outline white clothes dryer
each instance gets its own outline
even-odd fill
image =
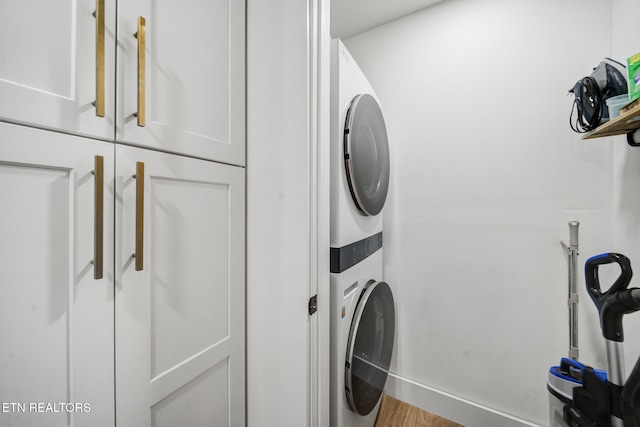
[[[395,311],[394,302],[390,287],[382,279],[382,249],[379,249],[354,266],[339,274],[331,273],[331,315],[330,364],[331,368],[330,389],[330,427],[374,427],[381,396],[387,377],[393,349],[395,329]]]
[[[390,166],[388,140],[385,122],[378,99],[366,77],[353,58],[339,39],[334,39],[332,43],[331,58],[331,194],[331,221],[330,244],[332,248],[339,248],[378,234],[382,232],[382,211],[388,193]],[[347,265],[339,268],[332,266],[332,272],[339,272],[351,266]]]
[[[331,55],[331,230],[330,234],[331,258],[331,376],[330,427],[374,427],[381,396],[387,376],[392,353],[395,329],[395,311],[391,288],[383,281],[382,212],[388,191],[390,170],[389,151],[386,127],[378,99],[366,77],[340,40],[333,40]]]

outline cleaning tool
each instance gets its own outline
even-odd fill
[[[568,270],[568,297],[569,319],[569,343],[568,358],[562,358],[560,365],[549,368],[547,387],[549,392],[550,422],[550,427],[566,427],[563,410],[565,406],[571,403],[573,398],[573,388],[582,386],[583,371],[589,367],[577,361],[579,356],[578,341],[578,300],[577,283],[578,271],[577,267],[578,249],[578,240],[579,221],[570,221],[569,226],[569,242],[560,242],[567,256]],[[606,372],[600,371],[602,376],[606,379]]]
[[[566,427],[570,425],[565,422],[565,408],[571,408],[573,403],[573,398],[574,388],[583,387],[583,379],[586,371],[591,370],[599,378],[601,382],[606,382],[606,371],[594,370],[590,367],[570,358],[562,358],[559,366],[554,366],[550,368],[548,377],[547,388],[549,392],[550,418],[550,427]],[[572,418],[581,416],[581,413],[576,412]]]
[[[569,224],[570,235],[569,244],[562,242],[561,243],[567,254],[568,264],[568,296],[569,318],[569,358],[577,361],[579,356],[578,339],[578,304],[579,300],[577,288],[577,269],[578,247],[578,237],[579,221],[571,221]]]
[[[565,406],[571,403],[573,398],[573,388],[582,386],[582,377],[584,370],[589,367],[578,362],[578,228],[581,223],[572,220],[569,224],[569,242],[560,242],[567,256],[568,286],[569,326],[569,357],[560,359],[560,365],[549,368],[547,383],[547,389],[549,393],[549,426],[554,427],[566,427],[563,410]],[[602,375],[606,378],[606,374],[602,371]]]
[[[623,326],[622,319],[624,315],[640,310],[640,289],[627,289],[632,277],[632,271],[629,259],[623,255],[615,253],[606,253],[590,258],[585,265],[585,278],[588,293],[598,309],[601,324],[602,334],[605,339],[607,361],[608,383],[610,387],[612,400],[611,409],[611,423],[612,427],[623,426],[622,420],[623,416],[620,397],[626,379],[625,374],[624,356],[622,344],[624,340]],[[601,291],[598,270],[600,265],[617,263],[621,269],[620,275],[606,292]]]
[[[583,385],[573,389],[573,402],[565,407],[564,416],[569,426],[593,425],[598,426],[627,427],[639,425],[632,418],[637,410],[637,391],[640,386],[640,375],[637,368],[626,384],[623,347],[624,336],[622,319],[624,315],[640,310],[640,288],[627,289],[633,275],[629,259],[624,255],[616,253],[605,253],[589,258],[585,264],[585,280],[588,293],[598,310],[602,334],[605,340],[607,363],[607,380],[596,374],[593,369],[585,369],[583,373]],[[600,288],[599,267],[607,264],[617,264],[620,268],[620,275],[605,292]],[[625,413],[631,414],[625,420]]]
[[[633,274],[630,262],[626,256],[616,253],[605,253],[589,258],[585,264],[585,280],[588,294],[596,306],[599,315],[601,331],[605,341],[607,364],[607,371],[599,371],[571,359],[563,358],[560,367],[552,368],[547,388],[557,400],[551,407],[551,426],[588,427],[640,427],[640,357],[630,376],[625,378],[625,368],[622,344],[624,340],[623,323],[623,316],[640,310],[640,288],[628,288]],[[599,271],[600,267],[609,264],[617,264],[621,273],[606,291],[601,288]],[[562,409],[562,418],[559,417],[558,401],[565,403]],[[551,378],[552,372],[556,378]]]

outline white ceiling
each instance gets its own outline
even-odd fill
[[[445,0],[331,0],[331,33],[332,37],[344,39],[367,30],[371,29],[410,14],[419,10],[443,1]]]

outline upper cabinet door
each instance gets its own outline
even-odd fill
[[[120,142],[239,165],[245,165],[245,2],[234,0],[185,0],[178,2],[171,0],[130,0],[119,4],[118,12],[117,87],[118,98],[116,139]]]
[[[115,0],[45,0],[3,1],[0,16],[0,120],[24,124],[113,141],[115,117]]]

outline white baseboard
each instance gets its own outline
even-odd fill
[[[385,394],[434,414],[445,418],[468,427],[540,427],[539,425],[501,412],[450,394],[390,373],[384,389]]]

